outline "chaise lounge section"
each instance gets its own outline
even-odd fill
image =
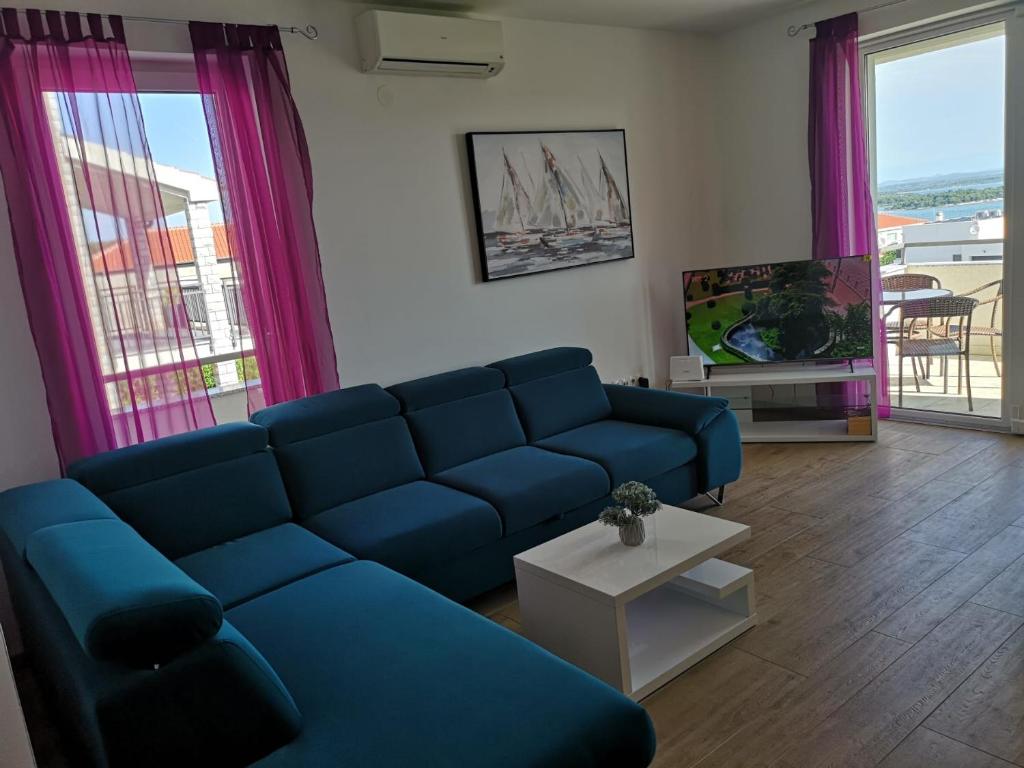
[[[267,408],[246,424],[226,425],[114,451],[75,464],[67,478],[0,493],[0,553],[33,665],[83,763],[98,766],[177,765],[350,766],[563,766],[567,768],[641,768],[654,757],[654,732],[643,709],[590,676],[457,603],[512,579],[512,555],[595,519],[615,484],[636,479],[652,484],[666,502],[677,503],[736,479],[740,472],[739,432],[723,401],[601,385],[587,350],[562,348],[395,385],[354,387]]]

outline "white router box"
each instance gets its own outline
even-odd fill
[[[680,381],[701,381],[705,379],[705,370],[702,356],[690,355],[685,356],[672,356],[670,359],[670,377],[673,382]]]

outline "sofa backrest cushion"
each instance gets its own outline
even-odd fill
[[[56,602],[82,646],[94,658],[143,668],[164,663],[212,638],[222,626],[222,608],[218,600],[167,559],[123,521],[98,519],[59,524],[35,531],[26,542],[26,558]]]
[[[499,370],[504,374],[509,387],[579,369],[591,365],[593,359],[590,350],[578,347],[558,347],[509,358],[493,363],[489,367]]]
[[[422,462],[428,475],[504,450],[525,444],[525,436],[508,391],[504,389],[504,376],[496,370],[483,368],[469,368],[398,384],[388,389],[400,399]]]
[[[274,406],[254,414],[252,420],[266,427],[296,516],[304,519],[346,502],[423,478],[424,474],[408,426],[399,413],[399,402],[376,384],[339,390]]]
[[[282,478],[267,445],[267,430],[249,423],[233,423],[156,440],[94,456],[72,465],[67,473],[100,497],[116,514],[134,527],[142,536],[172,560],[212,546],[289,521],[292,516]]]
[[[498,390],[505,385],[504,375],[496,369],[480,367],[470,367],[430,376],[393,385],[387,389],[401,404],[403,412],[407,413]]]
[[[249,420],[268,429],[270,445],[278,447],[397,415],[399,411],[398,403],[377,384],[367,384],[332,391],[274,405],[253,413]]]
[[[590,363],[592,358],[588,350],[580,348],[556,348],[497,362],[491,365],[504,373],[528,438],[531,443],[611,416],[611,406],[597,373]]]

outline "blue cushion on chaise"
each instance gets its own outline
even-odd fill
[[[374,560],[408,575],[414,575],[427,568],[447,562],[498,540],[502,533],[501,520],[493,507],[483,500],[433,482],[417,481],[386,490],[346,503],[308,519],[305,524],[311,531],[363,559]]]
[[[351,768],[525,768],[643,768],[654,754],[654,733],[646,712],[607,685],[490,621],[375,563],[358,562],[325,571],[229,610],[226,618],[253,642],[279,675],[303,714],[303,729],[295,740],[255,764],[260,768],[300,768],[335,765]]]
[[[521,446],[496,453],[456,466],[434,475],[432,479],[487,500],[497,509],[502,518],[506,536],[588,504],[606,495],[610,489],[610,479],[602,467],[590,461],[529,446]]]
[[[475,367],[436,375],[392,386],[388,390],[400,400],[429,479],[487,500],[501,515],[506,536],[584,506],[609,493],[609,480],[606,471],[592,462],[526,446],[526,437],[510,393],[504,386],[506,376],[497,369]]]
[[[278,588],[298,579],[329,567],[354,560],[354,556],[293,522],[281,525],[226,542],[175,560],[177,566],[216,596],[226,608]]]
[[[613,488],[629,480],[643,481],[691,462],[697,455],[697,445],[691,437],[682,431],[609,419],[605,419],[540,440],[535,445],[545,449],[588,459],[601,465],[610,475]]]

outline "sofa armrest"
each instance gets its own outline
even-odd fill
[[[216,636],[192,651],[153,671],[133,671],[133,680],[98,700],[96,710],[111,768],[146,766],[153,768],[207,765],[211,766],[248,765],[292,741],[301,731],[302,717],[289,691],[263,656],[239,631],[225,620]]]
[[[149,544],[135,530],[122,521],[98,519],[59,524],[35,531],[27,540],[25,556],[60,609],[79,642],[94,659],[144,668],[167,662],[211,639],[222,626],[222,607],[217,599]]]
[[[617,385],[604,385],[612,407],[612,417],[620,420],[678,429],[695,437],[719,415],[728,411],[728,403],[725,399],[636,387]]]
[[[695,438],[698,444],[698,455],[697,462],[699,483],[698,490],[703,493],[726,485],[739,479],[742,468],[743,453],[738,422],[734,412],[727,410],[717,416],[699,432]]]
[[[612,406],[612,417],[621,420],[680,430],[690,435],[697,444],[698,491],[703,492],[725,485],[738,479],[742,468],[742,447],[737,419],[729,409],[726,399],[619,385],[604,385]]]

